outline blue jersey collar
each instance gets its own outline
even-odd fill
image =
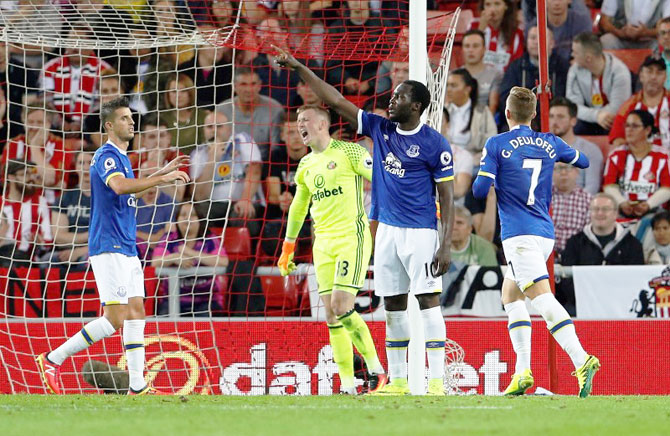
[[[526,125],[516,125],[509,130],[511,131],[517,129],[531,130],[530,126]]]

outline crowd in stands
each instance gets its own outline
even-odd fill
[[[286,215],[295,190],[294,175],[300,158],[309,152],[296,128],[296,109],[303,104],[322,105],[314,91],[293,72],[277,67],[273,54],[209,45],[140,46],[125,50],[39,47],[0,42],[0,126],[3,197],[0,225],[0,262],[3,267],[31,264],[86,270],[90,191],[89,169],[93,152],[106,141],[98,115],[102,103],[126,95],[135,115],[136,135],[128,153],[137,175],[147,176],[181,154],[190,155],[190,185],[154,188],[137,201],[137,248],[147,266],[226,266],[231,262],[221,228],[247,228],[251,250],[242,260],[273,265],[285,230]],[[670,264],[670,162],[670,0],[547,0],[547,48],[551,98],[548,129],[588,157],[592,165],[584,171],[562,163],[555,166],[553,196],[557,262],[566,265]],[[126,34],[140,40],[199,30],[206,32],[232,25],[241,10],[239,38],[265,48],[272,44],[300,52],[309,66],[357,105],[384,116],[392,90],[409,76],[409,65],[401,61],[339,61],[324,57],[325,42],[335,37],[344,45],[364,33],[370,46],[394,33],[401,53],[406,47],[407,1],[262,1],[154,0],[131,2],[92,0],[3,1],[3,24],[28,31],[43,28],[44,36],[108,41]],[[534,0],[481,0],[463,2],[476,16],[456,41],[440,130],[454,149],[456,214],[452,247],[454,264],[494,266],[504,263],[494,191],[484,201],[472,197],[471,186],[486,139],[507,129],[503,110],[512,86],[538,86],[540,50]],[[358,142],[372,151],[371,145],[333,115],[333,136]],[[223,282],[212,276],[206,280],[181,280],[182,289],[221,289]],[[311,231],[307,223],[300,233],[298,259],[309,260]],[[575,303],[567,280],[558,292],[565,303]],[[181,301],[193,311],[208,303],[200,297]],[[629,63],[630,48],[644,55],[636,66]],[[456,2],[432,0],[430,9],[447,8]],[[539,105],[534,127],[539,129]]]

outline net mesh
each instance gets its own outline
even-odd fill
[[[407,20],[408,2],[213,1],[24,0],[4,3],[0,13],[0,97],[3,193],[0,250],[0,392],[46,392],[33,359],[37,354],[53,349],[102,312],[92,270],[88,262],[88,228],[90,217],[90,166],[94,151],[107,141],[100,123],[100,106],[120,96],[128,98],[134,114],[135,134],[127,151],[135,176],[149,176],[180,155],[189,155],[191,184],[162,186],[137,199],[137,250],[143,265],[147,317],[147,378],[158,388],[177,393],[336,393],[335,371],[311,263],[311,234],[308,222],[300,234],[296,259],[300,264],[297,275],[281,278],[275,266],[285,231],[285,216],[294,188],[293,176],[299,159],[306,151],[295,125],[295,109],[303,104],[321,104],[314,92],[293,73],[275,67],[272,45],[289,50],[357,105],[384,116],[392,88],[407,77],[408,43]],[[62,374],[64,393],[114,391],[123,384],[125,362],[119,333],[64,362]],[[439,127],[446,75],[456,15],[445,13],[431,17],[427,23],[429,51],[437,56],[431,87],[433,98],[429,120]],[[368,321],[383,321],[371,274],[356,304]],[[334,115],[332,136],[358,142],[370,149],[372,145]],[[383,343],[383,328],[372,325],[376,343]],[[307,368],[281,362],[303,359]],[[276,375],[274,382],[260,376],[262,370]],[[286,336],[293,339],[277,346],[276,338]]]

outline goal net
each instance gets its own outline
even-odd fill
[[[100,122],[100,105],[119,97],[127,97],[133,112],[136,132],[127,152],[135,176],[148,176],[182,153],[190,156],[190,184],[162,186],[137,198],[137,251],[145,269],[147,378],[159,389],[181,394],[326,394],[337,392],[338,382],[311,265],[311,236],[309,220],[301,230],[296,258],[300,264],[297,275],[281,278],[275,266],[284,235],[286,212],[294,188],[293,177],[298,160],[307,150],[296,130],[295,111],[301,104],[322,104],[311,89],[294,73],[276,67],[272,45],[288,49],[361,108],[384,116],[393,87],[408,78],[408,1],[223,1],[21,0],[0,5],[0,137],[3,196],[0,231],[0,393],[46,393],[33,358],[40,353],[53,349],[102,312],[88,258],[88,228],[90,217],[90,165],[94,151],[107,141]],[[64,393],[121,392],[127,387],[121,337],[119,332],[65,361],[61,372]],[[454,13],[431,14],[427,24],[428,44],[437,74],[429,80],[434,99],[429,122],[439,129],[450,48],[454,38]],[[358,296],[357,307],[369,321],[384,321],[371,275],[365,290]],[[332,131],[334,137],[372,145],[335,116]],[[380,353],[383,357],[384,324],[370,324]],[[450,362],[462,363],[462,350],[450,357]]]

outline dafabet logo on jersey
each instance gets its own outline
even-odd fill
[[[322,199],[343,194],[343,190],[342,185],[332,189],[323,189],[325,185],[325,181],[324,177],[319,173],[314,180],[314,184],[317,189],[312,196],[312,202],[320,201]]]

